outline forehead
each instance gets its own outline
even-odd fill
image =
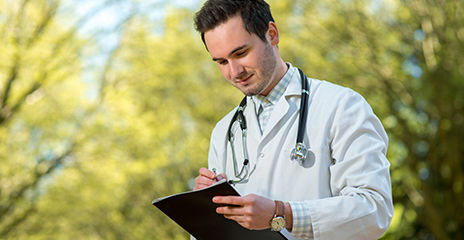
[[[238,46],[250,45],[258,38],[255,34],[251,34],[246,30],[240,15],[235,16],[230,18],[227,21],[208,31],[204,33],[205,42],[210,54],[214,58],[221,58],[225,57]]]

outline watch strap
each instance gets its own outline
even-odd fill
[[[281,217],[286,218],[284,217],[285,211],[285,207],[283,202],[278,200],[275,200],[275,212],[274,217]]]

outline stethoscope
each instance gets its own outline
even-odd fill
[[[232,184],[248,182],[248,178],[255,169],[256,164],[250,173],[249,168],[249,159],[247,151],[247,144],[246,140],[247,132],[247,127],[246,120],[243,113],[245,106],[246,108],[247,97],[245,96],[240,103],[235,113],[232,118],[228,128],[227,138],[231,146],[232,157],[233,161],[234,174],[237,180],[229,180],[228,182]],[[302,94],[300,104],[300,109],[299,122],[296,142],[296,146],[292,151],[290,157],[291,160],[296,160],[302,166],[307,157],[308,149],[303,142],[304,134],[306,130],[307,114],[308,108],[307,104],[309,95],[309,91],[308,80],[302,70],[298,68],[302,85]],[[242,143],[244,159],[242,167],[239,172],[238,169],[235,153],[234,142],[235,137],[232,131],[232,126],[237,121],[239,123],[242,135]]]

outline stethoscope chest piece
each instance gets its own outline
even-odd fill
[[[307,157],[308,150],[303,143],[297,143],[296,147],[292,150],[290,158],[294,161],[296,160],[300,165],[303,165]]]
[[[305,168],[310,168],[314,165],[315,161],[315,155],[313,151],[309,148],[307,148],[304,144],[300,143],[297,144],[297,145],[292,151],[290,155],[290,160],[295,161],[301,166]]]
[[[256,163],[253,168],[254,169],[249,170],[249,159],[247,151],[246,136],[246,120],[243,112],[245,108],[247,100],[246,95],[242,100],[237,110],[233,116],[229,125],[227,136],[229,142],[231,146],[232,157],[234,169],[234,174],[237,180],[231,180],[230,183],[247,183],[249,177],[256,167]],[[314,164],[314,153],[303,144],[303,140],[305,132],[308,109],[309,87],[307,78],[300,68],[298,70],[300,75],[302,87],[298,128],[296,143],[296,147],[292,150],[290,158],[292,160],[296,160],[302,167],[309,168]],[[239,122],[242,133],[243,155],[244,161],[240,172],[236,159],[234,145],[234,135],[232,132],[232,127],[236,120]]]

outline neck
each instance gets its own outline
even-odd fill
[[[276,66],[276,70],[273,77],[274,79],[272,82],[265,91],[262,92],[258,95],[266,96],[268,95],[270,91],[274,88],[287,72],[288,68],[287,64],[280,58],[279,57],[279,61],[278,61]]]

